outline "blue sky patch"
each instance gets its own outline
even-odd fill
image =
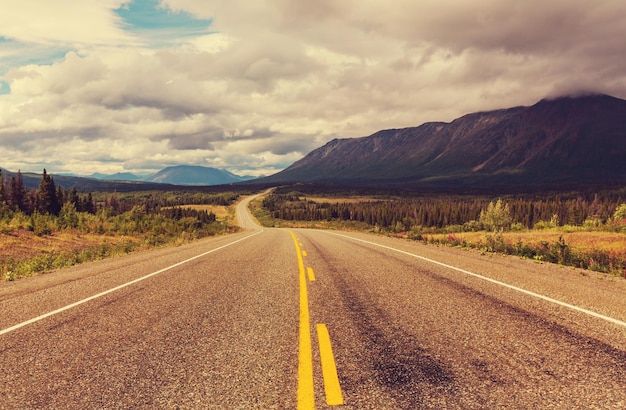
[[[116,10],[116,12],[123,20],[126,26],[122,28],[141,37],[151,39],[154,41],[177,42],[177,39],[181,39],[210,33],[209,28],[213,20],[198,19],[186,12],[174,12],[168,9],[159,6],[159,0],[135,0]]]
[[[10,87],[8,83],[0,80],[0,95],[9,94],[10,94]]]

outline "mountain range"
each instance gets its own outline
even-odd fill
[[[269,185],[312,182],[348,185],[461,191],[466,189],[517,190],[606,188],[626,185],[626,101],[605,94],[542,100],[533,105],[468,114],[450,122],[428,122],[417,127],[383,130],[366,137],[335,139],[310,153],[281,172],[264,178],[241,177],[226,171],[213,168],[185,165],[166,168],[150,176],[126,174],[105,175],[95,174],[90,178],[55,175],[55,183],[67,188],[74,186],[81,190],[115,189],[119,190],[166,189],[165,183],[177,186],[240,184]],[[25,173],[23,177],[26,186],[36,187],[41,179],[40,175]],[[12,174],[4,170],[5,179]]]
[[[96,173],[89,175],[90,178],[112,181],[138,181],[164,183],[178,185],[218,185],[235,183],[250,180],[256,178],[249,176],[240,176],[226,170],[209,167],[189,165],[179,165],[167,167],[153,174],[145,175],[138,175],[130,173],[126,173],[106,174]]]
[[[178,185],[219,185],[228,184],[250,180],[255,178],[250,176],[239,176],[228,171],[209,167],[184,165],[179,165],[165,168],[152,175],[144,180],[150,182],[166,183]]]
[[[468,114],[449,123],[431,122],[416,127],[384,130],[364,138],[334,139],[277,174],[257,180],[266,183],[309,182],[330,182],[346,184],[383,184],[457,188],[470,186],[501,187],[516,185],[563,188],[585,186],[602,186],[626,183],[626,101],[606,95],[588,95],[580,97],[566,97],[541,101],[529,107],[520,107]]]
[[[83,191],[94,190],[113,190],[124,191],[144,189],[163,189],[174,186],[206,186],[230,184],[239,182],[248,181],[254,178],[250,176],[239,176],[227,171],[209,167],[182,165],[165,168],[151,175],[142,176],[129,173],[103,174],[97,173],[84,177],[73,175],[53,175],[56,184],[66,188],[73,187]],[[22,176],[24,184],[27,188],[37,188],[41,180],[41,175],[36,173],[24,172]],[[1,168],[5,179],[14,175],[15,173]]]

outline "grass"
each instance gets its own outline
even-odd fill
[[[567,232],[567,228],[553,228],[549,230],[530,230],[522,232],[507,232],[497,233],[483,232],[447,233],[421,234],[416,238],[428,243],[442,244],[480,250],[484,252],[492,252],[519,256],[526,258],[569,266],[573,266],[598,272],[606,273],[626,278],[626,234],[613,232],[593,231],[587,231]]]
[[[485,231],[469,232],[455,232],[453,227],[425,229],[418,229],[413,232],[395,232],[360,222],[332,220],[328,221],[301,221],[283,220],[274,218],[267,209],[263,208],[261,199],[251,203],[251,210],[263,226],[269,227],[331,229],[350,230],[381,233],[414,240],[419,240],[425,243],[441,244],[476,249],[486,252],[494,252],[534,259],[541,262],[548,262],[583,268],[626,278],[626,232],[604,230],[600,227],[582,226],[566,226],[543,229],[520,230],[513,232],[494,233]],[[366,200],[361,197],[342,198],[338,197],[306,197],[306,199],[320,203],[326,202],[335,203],[339,201],[354,202]]]
[[[233,218],[234,211],[225,206],[205,205],[189,205],[195,209],[213,212],[218,218],[216,222],[200,223],[197,219],[187,217],[176,220],[157,215],[141,215],[132,210],[122,215],[107,217],[102,213],[98,215],[80,214],[78,219],[80,228],[60,227],[57,220],[50,216],[39,216],[35,218],[24,217],[20,214],[9,221],[0,221],[0,280],[12,280],[82,263],[151,248],[168,245],[179,245],[199,238],[236,230],[230,222]]]
[[[9,233],[0,234],[0,279],[12,280],[52,270],[71,266],[85,262],[128,253],[149,247],[143,238],[136,236],[114,236],[98,234],[84,234],[77,230],[69,230],[57,231],[49,235],[38,235],[30,231],[22,229]]]
[[[558,228],[554,228],[549,230],[531,230],[520,232],[502,232],[503,240],[513,243],[521,242],[533,246],[537,246],[544,242],[553,243],[557,241],[561,238],[574,250],[581,251],[588,251],[597,250],[617,255],[626,252],[626,234],[614,232],[594,231],[583,231],[571,232]],[[459,240],[472,244],[484,243],[489,235],[494,235],[484,231],[478,232],[468,232],[454,233]],[[447,233],[431,234],[435,240],[442,240],[447,238],[451,234]]]
[[[215,214],[217,219],[221,221],[225,221],[226,220],[233,215],[233,208],[228,206],[213,205],[197,204],[192,204],[188,205],[181,205],[176,208],[186,208],[195,210],[200,211],[205,211]],[[173,207],[164,207],[160,209],[167,209]]]

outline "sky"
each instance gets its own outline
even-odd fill
[[[622,0],[531,0],[521,1],[499,0],[254,0],[0,0],[0,167],[11,170],[79,174],[130,172],[144,175],[172,165],[199,165],[225,169],[240,175],[269,175],[281,170],[332,139],[362,137],[383,129],[410,127],[433,121],[451,121],[467,113],[532,104],[542,99],[594,92],[626,99],[626,3]]]

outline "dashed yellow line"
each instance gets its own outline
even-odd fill
[[[329,334],[328,330],[325,324],[317,324],[317,332],[319,344],[322,370],[327,405],[342,405],[344,402],[337,372]]]
[[[309,281],[314,282],[315,276],[312,267],[305,269],[303,258],[307,253],[300,249],[302,245],[294,233],[289,231],[294,241],[298,261],[299,277],[299,294],[300,298],[299,309],[299,342],[298,365],[298,387],[297,394],[298,410],[304,410],[315,409],[314,383],[310,318],[307,285],[307,274]],[[327,405],[343,405],[343,399],[330,339],[329,333],[325,324],[317,324],[317,332],[326,401]]]
[[[315,409],[313,374],[312,361],[312,349],[310,325],[310,316],[308,304],[308,298],[305,269],[298,241],[296,235],[290,231],[295,244],[299,270],[300,301],[299,306],[300,311],[299,316],[299,343],[298,366],[298,378],[297,401],[299,410],[311,409]]]

